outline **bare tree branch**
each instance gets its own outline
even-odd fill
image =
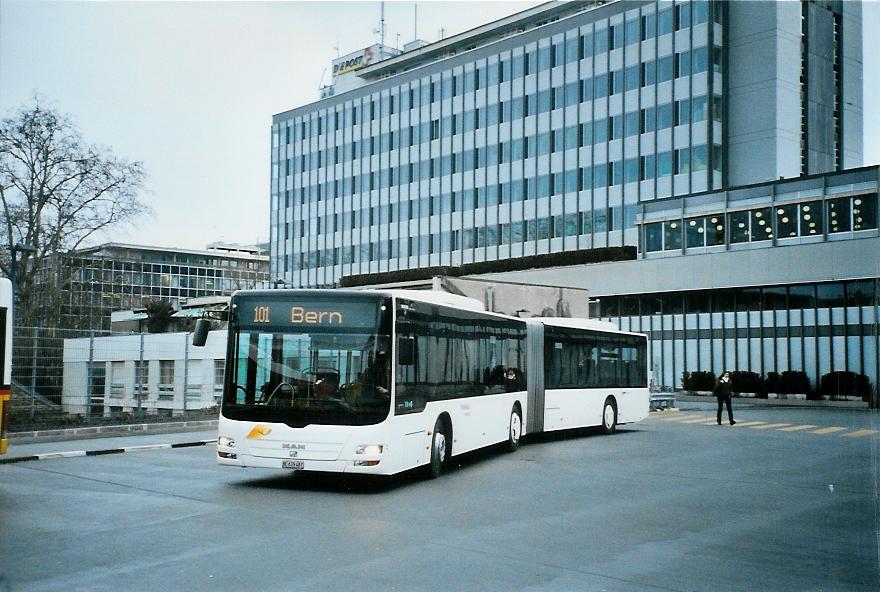
[[[136,221],[150,210],[139,198],[145,176],[142,163],[118,158],[106,149],[84,144],[78,131],[68,117],[43,105],[39,97],[35,97],[32,103],[21,107],[0,122],[0,201],[4,223],[0,228],[0,269],[7,277],[11,272],[11,252],[16,243],[24,243],[37,248],[34,253],[20,253],[16,265],[16,279],[20,314],[16,317],[23,322],[34,322],[34,283],[38,270],[53,256],[81,246],[99,233],[117,225]]]

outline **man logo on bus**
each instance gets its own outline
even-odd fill
[[[291,307],[291,323],[320,324],[342,324],[343,320],[341,312],[323,311],[310,311],[298,306]]]

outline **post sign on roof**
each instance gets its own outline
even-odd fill
[[[361,50],[338,58],[332,62],[332,72],[333,78],[337,76],[360,69],[370,64],[375,57],[377,46],[372,46]]]

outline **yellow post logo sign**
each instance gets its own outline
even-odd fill
[[[332,75],[335,77],[345,73],[361,69],[371,63],[373,56],[373,51],[372,46],[364,49],[362,54],[352,54],[344,58],[334,61]]]

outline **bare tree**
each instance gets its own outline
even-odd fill
[[[36,251],[19,253],[16,269],[17,290],[20,296],[19,317],[23,323],[32,321],[34,277],[48,257],[79,247],[97,234],[121,223],[132,221],[150,210],[137,196],[145,181],[142,162],[131,162],[114,156],[109,149],[85,144],[69,117],[43,105],[39,96],[29,105],[24,105],[0,122],[0,199],[3,217],[0,227],[0,269],[7,276],[11,275],[11,255],[14,245],[21,243],[35,247]]]

